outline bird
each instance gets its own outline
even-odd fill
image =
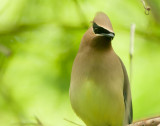
[[[102,12],[98,12],[94,18],[92,22],[92,26],[86,31],[82,38],[79,48],[78,52],[74,60],[72,68],[70,85],[69,92],[70,99],[71,105],[74,111],[79,118],[88,126],[125,126],[132,123],[133,117],[132,102],[130,84],[125,66],[120,58],[115,52],[112,46],[112,41],[115,36],[111,22],[109,18],[106,14]]]

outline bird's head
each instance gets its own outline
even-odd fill
[[[114,38],[115,34],[113,31],[112,25],[108,17],[108,16],[101,12],[98,12],[93,21],[93,26],[92,26],[94,34],[97,36],[103,36],[107,38],[107,39],[111,39],[112,40]]]
[[[114,38],[115,34],[113,31],[112,25],[108,17],[108,16],[101,12],[97,13],[93,21],[91,22],[93,23],[91,27],[90,27],[84,35],[82,39],[81,45],[79,50],[84,49],[89,46],[99,50],[106,49],[108,47],[112,47],[110,46],[111,44],[111,40]]]

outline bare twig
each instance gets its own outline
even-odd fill
[[[40,126],[45,126],[43,124],[38,117],[35,116],[36,122],[37,120],[37,125]]]
[[[130,37],[131,35],[130,40],[130,83],[132,79],[132,64],[133,60],[134,46],[134,37],[135,29],[136,25],[134,24],[131,25],[131,28]]]
[[[143,5],[145,10],[145,14],[148,15],[149,15],[149,11],[152,9],[148,6],[147,7],[144,0],[141,0],[141,1]]]
[[[127,126],[160,126],[160,116],[157,117],[149,118],[147,119],[138,121],[133,123]]]
[[[27,126],[45,126],[43,124],[38,117],[35,116],[35,118],[36,122],[22,122],[14,123],[14,125]]]
[[[79,124],[78,124],[74,122],[64,118],[64,120],[73,124],[79,126],[84,126]]]

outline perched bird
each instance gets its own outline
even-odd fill
[[[72,68],[70,88],[70,99],[72,107],[75,112],[84,122],[88,126],[125,126],[132,122],[132,104],[130,86],[127,73],[125,67],[120,59],[113,50],[111,42],[115,35],[113,31],[112,25],[107,15],[101,12],[98,12],[93,21],[93,25],[87,30],[82,39],[78,53],[76,57]]]

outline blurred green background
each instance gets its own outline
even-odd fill
[[[160,115],[160,0],[146,0],[147,4],[151,7],[151,12],[149,15],[145,15],[143,6],[140,0],[60,0],[62,1],[54,0],[0,0],[0,125],[3,126],[26,126],[37,125],[38,121],[34,120],[36,116],[45,126],[70,126],[75,125],[63,120],[65,118],[83,125],[83,122],[76,116],[71,108],[69,97],[69,87],[71,70],[74,58],[78,50],[81,39],[84,33],[91,24],[90,22],[98,11],[103,11],[109,16],[113,26],[116,35],[113,41],[113,46],[116,52],[122,59],[129,73],[129,52],[130,30],[130,25],[135,22],[136,26],[135,39],[135,49],[133,61],[133,75],[131,89],[132,87],[133,111],[135,120],[153,116]]]

